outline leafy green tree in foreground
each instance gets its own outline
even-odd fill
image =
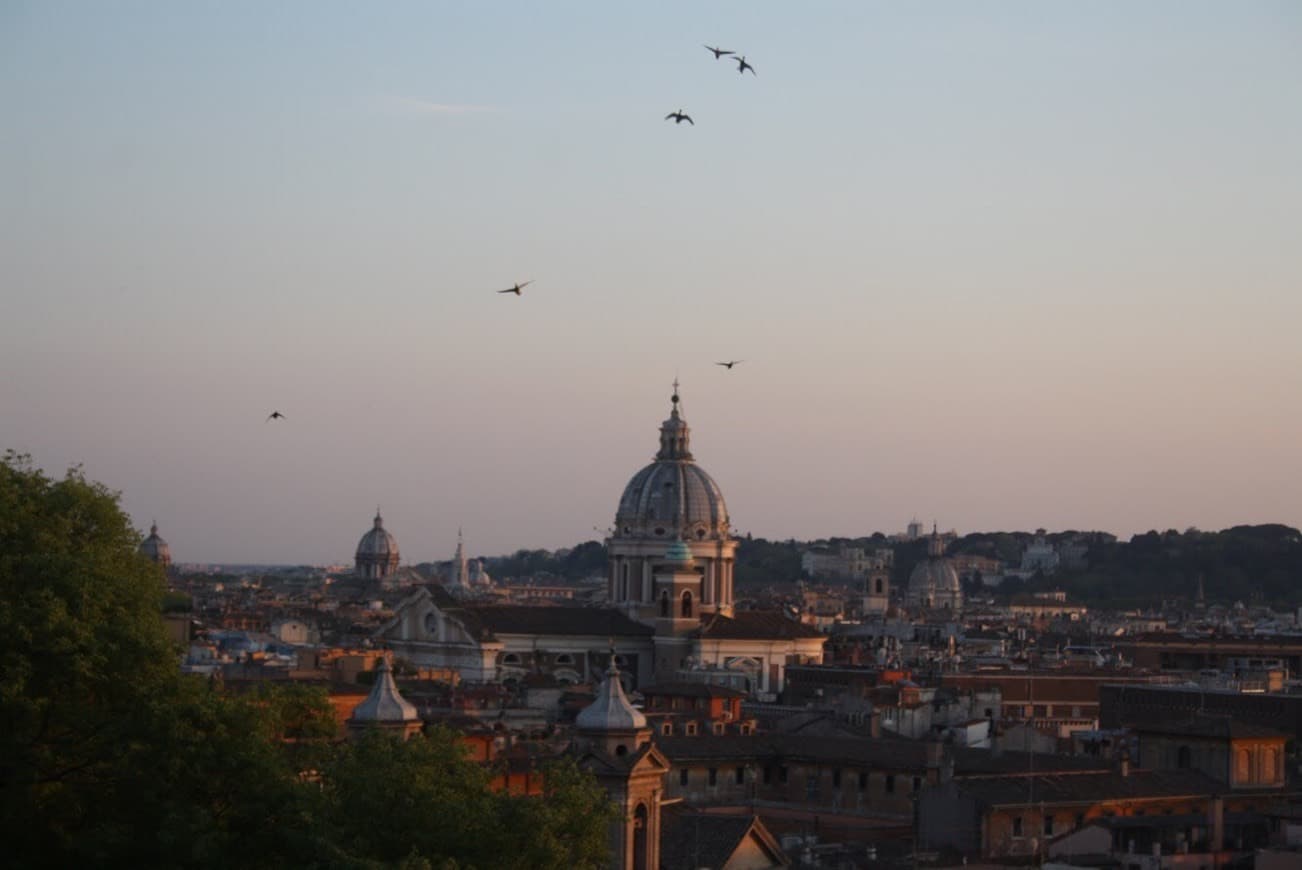
[[[490,793],[486,772],[465,759],[452,733],[439,731],[404,744],[376,733],[355,744],[333,745],[334,719],[324,694],[295,687],[273,688],[234,698],[213,689],[207,681],[181,675],[160,618],[164,587],[158,567],[137,555],[138,539],[112,493],[73,470],[57,481],[32,468],[29,458],[8,452],[0,462],[0,827],[7,867],[107,866],[194,867],[438,868],[589,867],[603,864],[609,806],[596,783],[569,764],[554,768],[545,800]]]

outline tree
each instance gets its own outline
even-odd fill
[[[323,830],[340,856],[390,863],[427,861],[432,867],[491,868],[579,868],[604,866],[607,860],[606,828],[612,809],[599,785],[570,762],[559,762],[546,768],[544,797],[511,796],[489,789],[489,772],[468,760],[456,733],[436,727],[406,742],[376,730],[341,748],[323,771],[326,805]]]
[[[354,744],[334,745],[335,717],[323,692],[289,685],[232,696],[207,680],[181,674],[160,615],[164,590],[162,570],[136,553],[140,538],[119,508],[116,495],[72,470],[61,481],[45,477],[26,457],[8,452],[0,463],[0,830],[9,867],[93,866],[399,868],[453,870],[469,868],[590,867],[605,862],[605,797],[592,779],[563,764],[550,775],[544,800],[492,792],[486,771],[465,759],[455,734],[441,730],[406,743],[375,733]]]
[[[69,848],[112,794],[121,753],[138,741],[140,721],[155,688],[172,680],[177,668],[159,615],[163,586],[160,570],[136,553],[138,537],[118,508],[115,495],[71,469],[63,480],[52,480],[33,468],[28,457],[8,452],[0,464],[0,818],[9,848],[53,855]]]

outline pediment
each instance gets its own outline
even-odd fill
[[[467,625],[464,614],[455,609],[445,609],[438,604],[428,588],[422,586],[397,605],[393,617],[378,629],[375,636],[381,640],[431,643],[478,644],[479,636]]]

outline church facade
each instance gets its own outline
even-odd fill
[[[661,425],[659,449],[651,463],[637,472],[625,488],[617,506],[614,529],[606,542],[609,557],[607,608],[492,606],[459,601],[440,587],[420,587],[397,607],[394,617],[380,629],[376,638],[415,665],[456,669],[464,680],[509,682],[530,673],[549,673],[565,684],[598,680],[614,655],[630,687],[695,671],[759,697],[772,697],[782,690],[786,665],[822,663],[824,635],[779,613],[734,611],[734,566],[737,543],[731,535],[727,508],[720,487],[695,461],[690,451],[690,433],[675,385],[669,418]]]

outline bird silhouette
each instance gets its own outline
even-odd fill
[[[521,283],[516,283],[513,287],[497,291],[498,294],[513,293],[518,296],[522,295],[523,288],[534,282],[532,280]]]
[[[275,409],[268,417],[265,422],[269,422],[275,419],[285,419],[285,415]]]
[[[739,63],[738,69],[739,75],[749,69],[752,73],[752,75],[756,75],[754,68],[746,60],[745,56],[731,58]]]
[[[673,119],[677,125],[681,124],[684,120],[694,126],[694,122],[690,116],[685,114],[681,109],[665,116],[665,120]]]
[[[736,365],[745,361],[743,360],[732,360],[724,362],[716,362],[716,365],[722,366],[730,370]]]
[[[734,54],[735,52],[712,47],[708,45],[703,46],[713,53],[716,60],[720,59],[721,56],[730,55]]]

